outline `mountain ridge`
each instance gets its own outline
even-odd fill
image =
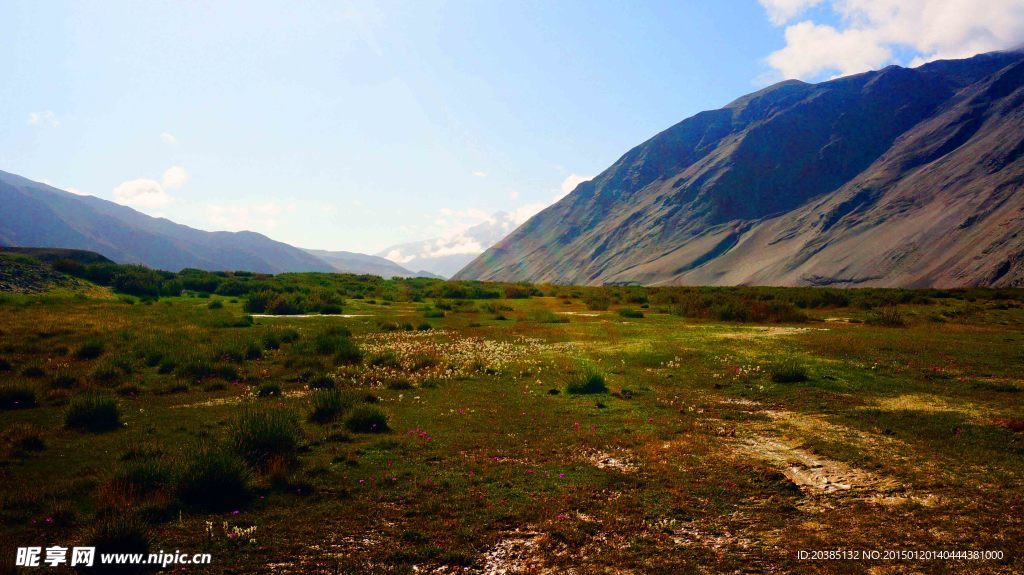
[[[0,171],[0,203],[5,209],[0,212],[0,245],[16,247],[57,247],[94,251],[119,263],[140,263],[154,268],[175,271],[185,268],[212,270],[242,270],[263,273],[301,272],[305,271],[367,273],[387,269],[393,275],[413,276],[418,275],[383,258],[372,256],[362,264],[351,258],[346,268],[333,254],[353,254],[349,252],[324,252],[322,257],[252,231],[231,232],[198,230],[166,219],[149,216],[131,208],[92,196],[81,196],[7,172]]]
[[[605,171],[537,215],[455,275],[456,279],[577,283],[836,285],[1017,285],[1024,280],[1020,234],[1004,239],[992,225],[984,224],[985,235],[957,227],[972,216],[975,225],[997,219],[1017,233],[1022,227],[1013,210],[1024,207],[1019,187],[1024,128],[1024,53],[999,51],[964,60],[937,61],[912,69],[895,66],[815,84],[789,80],[741,97],[720,109],[697,113],[630,150]],[[936,208],[952,201],[958,208],[956,226],[937,215]],[[948,189],[953,183],[970,189],[973,204]],[[940,258],[933,245],[961,254],[958,259]],[[898,266],[876,257],[850,255],[864,251],[896,259]],[[1001,211],[984,214],[984,206],[999,204]],[[989,174],[974,164],[999,165]],[[926,262],[943,259],[941,268]]]

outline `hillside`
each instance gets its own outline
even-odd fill
[[[307,252],[324,261],[339,273],[348,273],[377,275],[385,278],[396,277],[440,277],[425,271],[414,272],[381,256],[363,254],[354,252],[306,249]]]
[[[816,84],[787,81],[743,97],[718,110],[698,113],[634,148],[593,180],[580,184],[570,195],[537,215],[463,269],[456,279],[578,283],[821,285],[858,286],[1003,286],[1024,284],[1024,192],[1024,53],[983,54],[967,60],[937,61],[911,70],[896,66]]]
[[[141,263],[152,268],[176,271],[185,268],[212,270],[243,270],[262,273],[317,271],[336,271],[377,274],[386,272],[382,266],[390,266],[387,275],[416,275],[382,258],[363,256],[367,261],[350,258],[346,265],[340,267],[337,258],[317,255],[253,232],[209,232],[178,224],[164,218],[154,218],[127,207],[95,197],[72,194],[16,175],[0,171],[0,232],[0,246],[52,246],[97,252],[118,263]],[[327,254],[348,252],[321,252]]]

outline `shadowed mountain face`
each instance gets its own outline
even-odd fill
[[[382,275],[416,275],[385,259],[342,252],[323,252],[323,257],[252,232],[208,232],[177,224],[166,219],[151,217],[124,206],[94,197],[76,195],[8,173],[0,171],[0,246],[49,246],[90,250],[102,254],[119,263],[140,263],[154,268],[175,271],[188,267],[209,270],[242,270],[266,273],[313,271],[341,271]],[[339,258],[338,254],[368,258],[363,262],[355,257]]]
[[[696,114],[633,149],[593,180],[580,184],[570,195],[532,218],[457,274],[459,279],[601,284],[605,283],[916,286],[1023,285],[1024,276],[1024,53],[992,53],[965,60],[935,62],[913,69],[894,67],[817,84],[787,81],[738,99],[722,109]]]

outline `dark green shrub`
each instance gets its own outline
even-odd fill
[[[330,388],[328,389],[320,389],[312,394],[312,410],[310,416],[310,420],[318,423],[327,423],[335,420],[351,408],[355,402],[355,398],[351,394],[347,394],[337,389]]]
[[[320,374],[312,377],[309,380],[308,386],[312,389],[332,389],[336,387],[336,382],[332,377],[326,374]]]
[[[269,383],[264,383],[259,386],[257,392],[258,397],[279,397],[281,394],[281,387],[278,383],[268,382]]]
[[[104,343],[98,340],[94,340],[85,343],[77,350],[75,355],[78,359],[87,360],[98,358],[104,351]]]
[[[210,511],[219,511],[236,509],[248,503],[252,496],[251,485],[251,473],[244,460],[232,451],[220,448],[206,448],[190,453],[186,456],[180,473],[176,479],[176,489],[179,499],[187,506]]]
[[[148,528],[145,522],[135,515],[125,511],[120,511],[115,513],[101,516],[94,523],[86,537],[86,543],[95,548],[96,565],[99,566],[99,559],[102,555],[111,554],[137,554],[148,555],[150,548],[150,541]],[[146,569],[140,569],[140,565],[103,565],[96,571],[109,572],[137,573]]]
[[[568,384],[566,391],[571,394],[593,394],[606,393],[608,390],[603,374],[591,367],[588,367],[576,373]]]
[[[387,367],[395,369],[401,368],[398,357],[394,352],[385,352],[372,355],[366,362],[372,367]]]
[[[256,468],[264,469],[271,459],[279,458],[294,462],[301,437],[301,431],[295,414],[288,409],[257,406],[247,406],[239,415],[231,429],[231,444],[236,452]]]
[[[896,305],[889,305],[881,308],[872,313],[866,320],[867,324],[885,327],[905,327],[906,323],[902,313]]]
[[[335,365],[350,365],[359,364],[362,360],[364,355],[361,349],[355,343],[347,339],[338,346],[334,358]]]
[[[45,449],[42,432],[40,428],[34,424],[18,422],[10,425],[3,433],[0,437],[0,442],[9,446],[9,453],[14,456],[22,456],[30,452],[37,452]]]
[[[41,367],[37,366],[30,366],[25,368],[22,372],[22,376],[29,378],[40,378],[45,376],[45,371]]]
[[[769,367],[769,373],[772,381],[778,383],[792,383],[806,381],[808,377],[806,368],[795,359],[787,359],[775,363]]]
[[[208,309],[214,310],[218,309],[222,309],[224,307],[222,302],[219,300],[213,300],[207,305]]]
[[[362,405],[355,408],[345,421],[345,425],[350,431],[360,433],[383,433],[389,431],[386,415],[382,411],[375,407],[366,405]]]
[[[37,403],[36,393],[34,388],[28,384],[17,382],[0,383],[0,409],[17,409],[35,407]]]
[[[320,307],[320,313],[324,315],[337,315],[342,313],[343,309],[341,305],[335,304],[326,304]]]
[[[625,318],[636,318],[634,319],[644,318],[644,313],[638,310],[628,309],[618,309],[618,315]]]
[[[116,399],[112,397],[94,393],[86,393],[72,398],[65,412],[65,425],[70,428],[75,428],[94,433],[112,431],[121,427],[120,414],[118,403]]]
[[[432,329],[432,325],[426,322],[422,322],[417,326],[417,330],[420,331],[428,331]]]
[[[173,470],[169,463],[158,457],[137,457],[122,461],[118,466],[113,475],[112,482],[136,495],[148,495],[159,491],[170,490],[173,480]]]
[[[337,353],[351,343],[350,337],[352,333],[347,329],[340,326],[334,326],[318,332],[314,337],[312,343],[314,353],[321,355],[329,355]]]

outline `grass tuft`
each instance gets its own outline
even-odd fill
[[[345,421],[345,425],[350,431],[358,433],[386,433],[389,429],[386,415],[379,409],[374,406],[363,405],[355,408]]]
[[[301,431],[295,414],[288,409],[276,407],[250,406],[243,409],[231,428],[231,444],[236,452],[257,469],[264,469],[272,457],[283,457],[294,462],[301,437]]]
[[[252,475],[244,460],[234,452],[221,448],[206,448],[189,454],[183,463],[181,472],[176,479],[176,489],[178,497],[185,505],[209,511],[219,511],[235,509],[243,506],[250,501],[252,494],[250,483]]]
[[[32,386],[25,383],[17,382],[11,382],[0,384],[0,409],[18,409],[35,407],[37,404],[36,392]]]
[[[806,367],[798,361],[794,359],[786,359],[775,363],[769,367],[769,373],[772,381],[776,383],[793,383],[806,381],[808,378]]]
[[[93,393],[87,393],[72,398],[65,412],[65,426],[89,432],[96,433],[112,431],[121,427],[120,412],[117,400],[109,396]]]

